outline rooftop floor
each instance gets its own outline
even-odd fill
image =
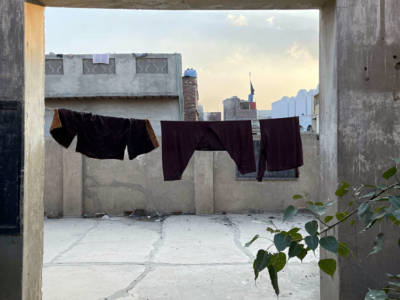
[[[257,234],[268,237],[265,225],[252,222],[273,217],[276,224],[281,224],[282,215],[272,214],[255,215],[171,216],[163,222],[145,222],[122,217],[109,220],[68,218],[56,220],[52,219],[45,220],[44,264],[43,275],[43,300],[101,299],[114,300],[156,300],[179,299],[183,300],[262,299],[276,299],[267,271],[262,271],[255,287],[252,263],[257,252],[261,248],[266,249],[271,243],[265,239],[259,239],[248,248],[243,246]],[[297,258],[290,260],[287,267],[279,273],[279,281],[281,292],[279,299],[319,300],[319,271],[316,258],[307,256],[302,265]],[[300,213],[291,221],[280,226],[287,229],[304,224],[313,218],[309,215]]]

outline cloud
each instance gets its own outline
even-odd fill
[[[283,27],[277,26],[277,29],[280,30],[286,30],[282,28]]]
[[[268,17],[267,22],[268,24],[273,25],[275,17],[276,16],[273,16],[269,18]]]
[[[300,58],[312,59],[312,56],[307,48],[303,47],[300,47],[297,42],[294,42],[289,49],[286,50],[286,54],[287,53],[291,55],[295,58],[297,59]]]
[[[238,15],[238,16],[232,14],[228,14],[230,15],[227,15],[226,20],[233,24],[233,25],[241,27],[243,26],[247,26],[247,23],[248,21],[246,17],[242,15]]]

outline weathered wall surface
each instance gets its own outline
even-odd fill
[[[55,108],[67,108],[73,110],[108,116],[127,118],[149,119],[156,135],[161,135],[161,131],[160,120],[179,120],[179,103],[178,99],[157,99],[141,98],[135,99],[129,98],[127,99],[106,99],[84,100],[46,100],[46,107]],[[45,136],[50,136],[49,131],[54,113],[52,110],[46,109],[45,120],[45,127],[44,132]]]
[[[237,181],[235,177],[235,164],[226,152],[198,152],[192,157],[181,181],[164,182],[162,170],[161,147],[132,161],[126,157],[124,161],[108,160],[96,160],[83,157],[82,175],[83,183],[83,213],[103,212],[113,215],[121,214],[125,211],[132,211],[137,208],[143,208],[150,212],[197,211],[197,213],[227,212],[240,213],[252,211],[282,210],[291,204],[300,207],[304,207],[304,201],[293,202],[292,196],[302,192],[310,194],[310,201],[316,200],[319,180],[318,147],[318,142],[314,134],[302,133],[305,165],[300,168],[301,174],[299,180],[287,181],[267,181],[260,183],[253,181]],[[45,209],[46,213],[55,212],[53,207],[64,207],[58,212],[66,215],[65,202],[70,202],[79,197],[74,196],[81,184],[76,180],[78,176],[74,175],[66,175],[65,168],[72,168],[73,160],[64,160],[64,164],[56,174],[55,162],[61,162],[67,153],[80,156],[74,152],[74,144],[68,150],[54,151],[56,147],[62,148],[50,137],[46,137],[46,160],[53,163],[46,163],[46,182],[56,178],[52,185],[48,184],[45,189],[45,194],[51,195],[47,192],[47,188],[56,189],[65,193],[60,197],[60,192],[54,194],[54,202],[46,196]],[[64,176],[61,185],[56,187],[55,184],[64,172]],[[60,198],[65,204],[60,206]],[[157,138],[161,143],[161,137]]]
[[[100,212],[104,212],[112,215],[121,214],[125,211],[132,211],[138,208],[143,208],[151,212],[194,211],[194,159],[192,158],[184,173],[181,181],[168,182],[164,182],[162,170],[161,149],[157,148],[149,154],[143,155],[130,162],[126,156],[125,161],[97,160],[85,158],[84,163],[84,213]],[[160,143],[162,138],[157,137]]]
[[[319,176],[319,143],[316,138],[316,135],[304,133],[302,137],[304,156],[304,166],[300,168],[300,177],[298,180],[272,181],[264,181],[260,183],[256,181],[240,181],[235,179],[235,165],[227,152],[214,152],[214,212],[219,213],[223,212],[242,213],[262,211],[283,210],[289,205],[293,205],[297,207],[305,207],[305,201],[300,200],[294,201],[292,198],[294,194],[309,193],[309,201],[316,201],[318,198]],[[259,139],[260,136],[254,136],[254,139]]]
[[[136,97],[149,96],[178,96],[178,84],[182,85],[181,75],[182,73],[182,58],[180,54],[150,54],[142,59],[153,58],[151,59],[160,58],[167,59],[168,65],[168,72],[164,74],[141,74],[137,73],[136,66],[136,58],[131,54],[110,54],[110,58],[115,58],[115,74],[87,74],[83,75],[83,59],[92,59],[92,55],[73,55],[71,59],[68,54],[63,56],[64,75],[47,75],[45,89],[46,98],[53,97],[85,97],[108,96]],[[46,59],[60,59],[55,55],[46,55]],[[178,74],[179,82],[177,83],[177,72]],[[175,58],[178,60],[176,65]]]
[[[399,156],[400,137],[400,127],[398,121],[400,117],[400,69],[396,68],[400,61],[400,2],[396,0],[338,0],[324,10],[321,16],[321,57],[331,58],[333,61],[321,61],[321,156],[321,194],[327,200],[333,200],[336,179],[344,180],[354,185],[369,183],[378,185],[383,183],[381,173],[392,165],[390,158]],[[340,227],[334,232],[340,241],[346,242],[363,264],[361,269],[351,260],[339,259],[338,276],[333,280],[324,275],[321,287],[321,299],[363,299],[369,288],[381,288],[386,286],[386,276],[382,273],[396,273],[400,268],[400,249],[397,244],[398,234],[391,225],[383,221],[365,233],[359,234],[363,227],[361,223],[353,227],[345,226]],[[383,250],[377,255],[366,258],[371,249],[373,240],[380,231],[386,234],[386,240]],[[340,201],[337,208],[344,211],[347,207],[347,201]],[[321,251],[321,256],[326,256],[325,251]],[[329,118],[328,109],[333,112]]]
[[[115,1],[93,0],[29,0],[29,2],[43,3],[46,6],[99,8],[112,8],[135,9],[170,9],[181,10],[190,9],[194,10],[203,9],[214,10],[219,9],[224,10],[247,9],[309,9],[322,7],[328,0],[265,0],[261,1],[223,0],[209,1],[211,0],[188,0],[184,1],[178,0],[155,0],[150,2],[138,1],[114,0]]]
[[[44,7],[30,4],[25,4],[25,89],[24,150],[24,201],[23,208],[24,216],[23,221],[24,225],[23,230],[24,243],[23,254],[23,290],[22,299],[26,300],[37,299],[41,299],[43,253],[43,198],[44,164],[44,138],[40,128],[44,127],[44,90],[37,87],[42,87],[45,81],[44,68],[44,60],[43,56],[44,50]]]

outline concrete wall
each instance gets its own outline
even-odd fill
[[[295,201],[291,198],[296,194],[309,193],[309,200],[314,202],[318,197],[319,175],[319,144],[314,134],[303,133],[302,137],[304,156],[304,166],[300,168],[300,177],[298,180],[270,181],[264,181],[260,183],[256,181],[241,181],[235,179],[235,165],[227,152],[214,152],[214,212],[218,213],[225,212],[239,213],[256,212],[276,210],[284,210],[287,206],[292,205],[299,207],[305,207],[305,201]],[[259,139],[261,136],[253,136],[254,139]]]
[[[249,120],[253,119],[257,119],[257,110],[255,109],[242,109],[241,104],[243,100],[239,99],[237,96],[233,96],[233,97],[223,100],[223,110],[224,120],[243,120],[247,119]]]
[[[156,134],[157,135],[161,135],[160,120],[179,120],[179,102],[177,98],[141,98],[135,99],[131,98],[123,99],[103,99],[88,100],[66,100],[52,100],[46,99],[46,107],[55,108],[67,108],[73,110],[85,112],[89,112],[102,115],[126,118],[149,119]],[[45,120],[45,128],[44,130],[45,136],[50,136],[49,131],[54,112],[51,110],[46,109]]]
[[[85,97],[108,96],[134,97],[151,96],[178,96],[178,83],[182,88],[182,58],[180,54],[150,54],[143,58],[166,58],[168,62],[168,74],[138,74],[136,70],[136,58],[131,54],[110,54],[110,58],[115,58],[115,64],[116,74],[83,75],[83,59],[92,59],[92,55],[73,55],[71,59],[68,55],[63,55],[64,75],[46,75],[45,93],[46,98],[57,97]],[[46,55],[46,59],[60,59],[53,55]],[[175,59],[177,56],[177,69]],[[177,84],[177,72],[179,81]]]
[[[400,127],[398,121],[400,117],[400,70],[395,67],[400,61],[400,2],[396,0],[337,0],[324,8],[321,14],[321,56],[327,58],[320,61],[321,172],[321,199],[334,200],[335,182],[342,180],[356,185],[369,182],[376,184],[383,183],[381,173],[391,166],[390,157],[399,156],[400,138]],[[359,234],[363,227],[360,223],[353,227],[341,226],[333,233],[342,241],[346,242],[363,263],[361,269],[351,260],[339,259],[339,268],[333,281],[329,276],[322,275],[321,300],[350,299],[363,299],[368,288],[380,288],[386,286],[386,277],[383,273],[396,273],[400,268],[400,249],[397,244],[399,232],[388,223],[382,222],[365,233]],[[377,255],[366,258],[372,246],[372,241],[380,231],[386,234],[384,249]],[[340,201],[337,207],[332,207],[333,211],[346,209],[348,202]],[[330,256],[326,251],[321,250],[322,257]]]
[[[124,161],[90,159],[74,152],[75,145],[71,145],[70,149],[64,149],[60,146],[50,137],[46,137],[46,179],[44,204],[46,213],[59,213],[69,216],[80,216],[79,210],[74,212],[71,204],[69,209],[65,204],[74,203],[75,209],[83,206],[83,213],[102,212],[113,215],[121,214],[125,211],[132,211],[137,208],[142,208],[152,212],[194,211],[198,213],[227,212],[241,213],[251,211],[283,210],[287,205],[294,204],[300,207],[305,207],[302,201],[292,202],[292,196],[298,193],[305,192],[309,193],[312,201],[316,200],[319,174],[318,153],[318,142],[315,135],[309,134],[302,134],[304,151],[305,165],[300,169],[301,175],[299,180],[266,182],[260,183],[253,181],[237,181],[235,177],[235,164],[227,152],[196,152],[185,171],[181,181],[169,182],[164,182],[162,170],[161,147],[130,162],[126,157]],[[84,158],[81,166],[76,167],[76,160],[71,159],[71,155]],[[83,189],[82,198],[75,193]],[[75,172],[65,172],[66,168]],[[77,174],[79,167],[82,175]],[[162,137],[158,137],[160,143]],[[64,159],[68,155],[70,159]],[[254,136],[255,140],[260,137]]]
[[[41,276],[43,256],[43,202],[44,152],[43,133],[42,135],[44,108],[44,56],[44,7],[25,3],[21,0],[6,1],[0,1],[0,17],[2,24],[0,28],[0,44],[2,48],[0,55],[0,101],[19,103],[22,109],[15,113],[19,118],[18,123],[23,123],[21,133],[14,141],[18,140],[23,142],[17,144],[22,150],[21,169],[17,168],[18,162],[14,160],[14,167],[10,170],[0,170],[0,178],[6,178],[3,172],[8,171],[17,175],[14,182],[19,182],[21,188],[17,199],[11,199],[19,204],[19,213],[16,217],[20,229],[11,235],[0,234],[0,300],[41,299]],[[7,159],[2,151],[0,159]],[[15,124],[4,124],[11,126]]]

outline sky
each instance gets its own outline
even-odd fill
[[[250,92],[249,71],[255,91],[255,99],[258,109],[271,109],[271,103],[280,99],[284,96],[295,96],[300,89],[315,89],[318,84],[319,70],[318,66],[319,52],[319,10],[281,11],[274,10],[244,11],[173,11],[46,8],[45,16],[46,34],[46,53],[51,52],[69,54],[116,53],[182,53],[183,70],[190,68],[197,70],[200,101],[204,107],[204,111],[222,111],[222,101],[234,95],[246,101]]]

